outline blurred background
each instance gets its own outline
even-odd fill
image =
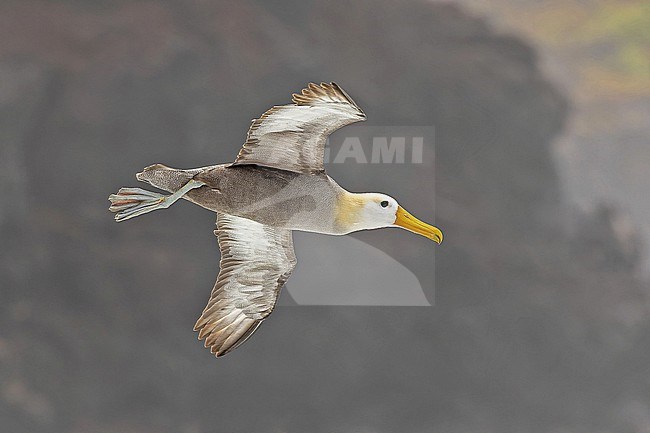
[[[527,0],[392,1],[218,0],[6,0],[0,3],[0,428],[7,432],[195,433],[214,432],[460,432],[646,433],[650,431],[650,318],[649,309],[650,175],[650,9],[647,2],[602,0],[537,1]],[[135,186],[134,174],[153,162],[188,168],[233,160],[251,120],[272,105],[284,103],[309,81],[338,81],[364,109],[373,125],[433,125],[437,134],[434,157],[419,166],[331,164],[328,172],[350,191],[377,190],[396,196],[407,209],[443,228],[446,241],[435,250],[435,276],[431,269],[433,244],[398,230],[364,232],[354,237],[387,253],[414,273],[434,307],[279,307],[247,344],[218,361],[197,341],[192,327],[207,300],[219,267],[213,214],[186,203],[118,225],[107,210],[107,196],[122,186]]]

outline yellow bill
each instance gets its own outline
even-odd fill
[[[441,230],[436,227],[423,222],[419,220],[400,206],[398,208],[394,225],[401,227],[415,233],[426,237],[434,241],[439,244],[443,241],[443,235]]]

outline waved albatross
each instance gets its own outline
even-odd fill
[[[194,329],[216,357],[227,354],[248,339],[273,310],[280,291],[296,265],[292,239],[292,230],[341,235],[361,230],[389,227],[401,227],[441,243],[443,236],[440,229],[420,221],[405,210],[390,196],[378,193],[352,193],[339,186],[323,169],[324,147],[329,135],[343,126],[366,119],[365,114],[343,89],[334,83],[309,84],[301,93],[292,95],[292,104],[273,107],[253,121],[244,144],[234,162],[187,170],[170,168],[160,164],[151,165],[136,175],[136,179],[172,193],[165,195],[136,188],[123,188],[109,197],[116,221],[122,221],[159,209],[167,208],[181,198],[217,213],[215,234],[221,251],[220,270],[209,300]]]

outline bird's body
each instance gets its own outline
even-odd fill
[[[202,181],[204,185],[186,193],[183,198],[209,210],[250,219],[271,227],[331,234],[343,234],[351,232],[344,223],[344,219],[337,216],[338,203],[342,203],[351,195],[325,173],[309,174],[297,173],[253,165],[233,165],[225,164],[189,170],[174,169],[158,164],[146,168],[137,178],[165,191],[174,192],[191,179]]]
[[[136,175],[137,179],[173,194],[167,196],[137,188],[124,188],[109,197],[118,222],[158,209],[166,208],[182,197],[217,214],[217,236],[221,252],[220,271],[209,301],[194,328],[217,357],[228,353],[244,342],[273,310],[280,291],[296,264],[292,236],[294,230],[340,235],[360,230],[399,226],[439,242],[443,240],[440,230],[418,220],[407,212],[391,197],[378,193],[350,193],[326,174],[323,165],[323,153],[326,140],[331,132],[353,122],[365,120],[365,114],[337,84],[311,84],[299,94],[293,94],[293,104],[273,107],[252,123],[244,146],[233,163],[186,170],[170,168],[160,164],[149,166]]]

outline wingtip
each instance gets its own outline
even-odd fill
[[[292,93],[292,102],[297,105],[312,105],[319,102],[342,102],[350,104],[358,110],[361,114],[360,118],[365,119],[365,115],[358,105],[347,93],[344,89],[335,82],[320,82],[320,84],[315,84],[314,82],[310,82],[298,93]]]

